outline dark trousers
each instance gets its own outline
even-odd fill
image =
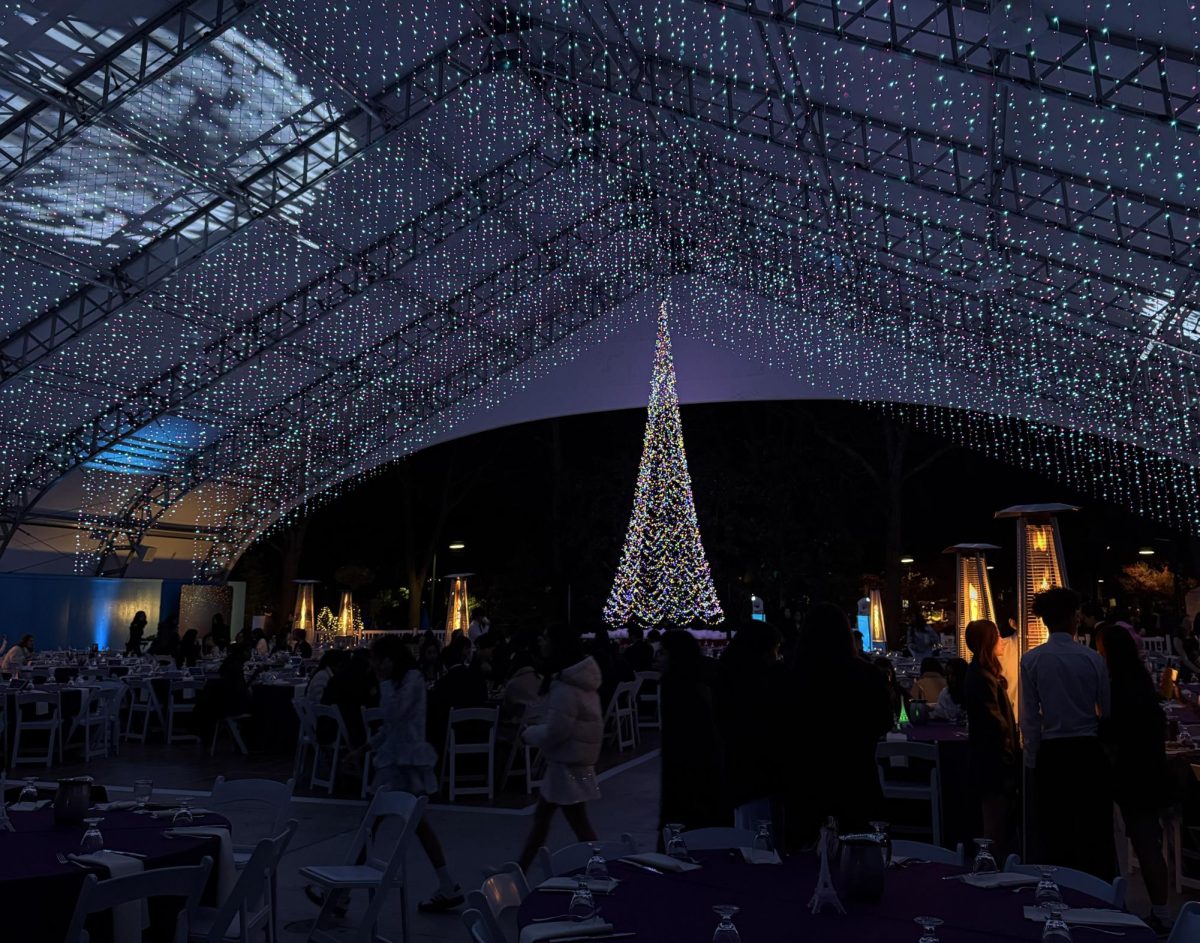
[[[1043,740],[1038,749],[1035,773],[1038,842],[1039,856],[1033,863],[1070,867],[1110,881],[1117,873],[1113,828],[1113,804],[1110,767],[1098,737]]]

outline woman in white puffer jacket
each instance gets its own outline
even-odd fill
[[[546,839],[555,811],[560,807],[579,841],[595,841],[596,835],[588,817],[586,803],[600,797],[595,771],[603,738],[603,720],[598,692],[601,684],[601,671],[595,659],[585,655],[578,633],[564,626],[556,626],[547,630],[540,642],[549,667],[543,687],[542,722],[525,729],[524,738],[527,743],[540,749],[547,763],[532,828],[518,863],[527,871]]]

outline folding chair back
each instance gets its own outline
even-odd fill
[[[1067,867],[1055,867],[1053,874],[1053,881],[1062,887],[1066,887],[1105,901],[1113,907],[1120,909],[1124,908],[1127,883],[1125,878],[1120,876],[1109,882],[1088,873]],[[1038,865],[1021,864],[1018,855],[1010,854],[1006,860],[1004,868],[1005,872],[1012,872],[1038,876],[1041,872]]]
[[[258,843],[246,864],[239,872],[237,880],[229,895],[212,913],[205,937],[205,943],[223,943],[237,919],[242,937],[249,937],[250,932],[267,923],[269,916],[267,908],[270,902],[270,882],[298,826],[297,820],[289,820],[281,834],[271,838],[264,838]]]
[[[121,877],[101,881],[93,874],[85,878],[65,939],[67,943],[78,943],[87,939],[83,929],[86,918],[92,914],[104,912],[123,904],[159,898],[182,898],[185,904],[178,915],[174,940],[178,943],[185,943],[191,914],[195,911],[212,867],[212,858],[204,857],[199,865],[152,869]]]
[[[256,849],[261,839],[279,835],[284,830],[290,809],[295,783],[293,778],[284,783],[265,779],[226,780],[224,776],[218,776],[213,785],[209,804],[212,809],[233,820],[235,837],[242,839],[235,845],[235,849],[246,851]],[[247,838],[247,832],[254,836],[252,840]]]
[[[467,895],[470,906],[480,911],[483,920],[494,938],[503,940],[516,937],[516,912],[530,892],[529,884],[519,865],[513,862],[502,865],[502,870],[486,879],[478,891],[472,891]]]

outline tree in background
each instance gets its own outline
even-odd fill
[[[684,446],[665,302],[660,308],[648,416],[632,511],[618,568],[604,614],[605,621],[615,626],[635,623],[647,625],[670,624],[685,626],[695,621],[714,625],[724,619],[701,538]]]

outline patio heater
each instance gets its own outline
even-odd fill
[[[337,621],[337,634],[341,637],[356,635],[356,624],[354,604],[351,591],[346,590],[342,593],[339,613]]]
[[[311,642],[315,639],[315,620],[314,587],[318,581],[314,580],[294,580],[298,588],[293,612],[292,625],[293,630],[305,630],[307,639]]]
[[[956,557],[956,645],[958,656],[969,661],[971,657],[965,641],[965,629],[970,622],[982,619],[995,622],[995,612],[986,565],[986,551],[1000,549],[997,545],[982,543],[963,543],[947,548],[943,553],[954,553]]]
[[[474,574],[468,573],[451,574],[446,577],[450,582],[450,594],[444,636],[444,642],[450,639],[454,631],[461,631],[466,634],[469,627],[468,592],[467,578]]]
[[[1025,652],[1043,643],[1048,638],[1048,629],[1031,611],[1035,595],[1049,589],[1068,586],[1057,516],[1063,512],[1079,510],[1074,505],[1051,503],[1013,506],[995,513],[996,518],[1015,518],[1017,527],[1018,623],[1021,652]]]
[[[881,594],[878,589],[871,589],[868,594],[869,606],[868,616],[869,634],[869,651],[885,651],[887,646],[887,640]]]

